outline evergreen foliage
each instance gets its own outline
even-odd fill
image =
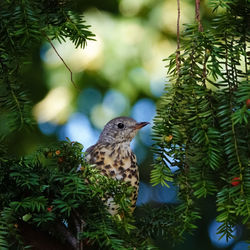
[[[147,238],[140,235],[133,222],[129,206],[129,198],[133,190],[126,184],[104,177],[94,167],[85,164],[81,145],[77,143],[62,142],[48,148],[43,148],[36,154],[20,159],[12,159],[6,155],[3,143],[0,148],[0,249],[23,249],[27,247],[27,240],[23,236],[23,227],[28,225],[48,234],[59,241],[65,241],[75,249],[82,249],[84,245],[92,245],[104,249],[150,249]],[[93,39],[93,35],[89,30],[89,26],[85,24],[81,15],[71,9],[70,1],[47,1],[13,0],[0,2],[0,58],[1,122],[6,129],[0,136],[1,141],[14,131],[22,129],[33,124],[30,112],[32,107],[31,102],[20,80],[21,75],[24,64],[30,61],[31,51],[45,40],[51,43],[53,39],[63,43],[67,37],[75,46],[84,48],[88,39]],[[112,195],[120,208],[119,215],[112,217],[107,212],[103,201]],[[80,171],[76,171],[80,164]]]
[[[216,203],[218,214],[216,220],[222,223],[218,231],[222,236],[226,235],[227,239],[232,237],[233,227],[238,224],[248,224],[250,213],[250,170],[249,166],[250,138],[249,132],[250,116],[249,102],[250,96],[250,86],[248,78],[249,70],[249,52],[247,47],[250,39],[248,26],[249,16],[249,6],[247,1],[236,0],[238,1],[212,1],[211,5],[215,14],[211,24],[203,29],[198,19],[196,24],[187,25],[182,37],[180,49],[168,58],[168,71],[171,84],[166,85],[165,94],[160,101],[154,125],[154,137],[156,144],[154,149],[156,156],[155,164],[151,174],[151,180],[154,185],[159,184],[167,185],[166,181],[173,180],[179,188],[179,198],[181,202],[174,212],[179,222],[174,239],[181,239],[184,232],[189,231],[196,227],[196,220],[202,216],[199,211],[199,205],[200,199],[210,196],[216,196]],[[177,172],[170,171],[173,166],[179,167]],[[217,9],[221,10],[217,15]],[[170,209],[169,214],[174,213]]]
[[[1,38],[0,43],[0,86],[1,94],[0,98],[1,112],[1,119],[5,125],[6,131],[0,135],[0,138],[5,137],[13,131],[22,129],[27,125],[32,125],[32,118],[30,113],[31,107],[30,99],[20,81],[22,69],[24,64],[29,63],[32,49],[40,44],[49,37],[61,42],[68,38],[77,46],[84,47],[88,39],[93,39],[93,34],[88,30],[89,26],[85,24],[83,18],[80,14],[71,11],[68,1],[32,0],[13,0],[9,1],[5,0],[0,2],[0,34]]]
[[[160,184],[168,186],[167,181],[173,181],[179,188],[180,205],[155,208],[145,207],[141,216],[135,218],[131,215],[129,207],[129,198],[133,190],[127,184],[102,176],[96,168],[85,163],[81,144],[68,141],[40,149],[36,154],[19,159],[13,159],[6,155],[4,144],[0,146],[0,249],[26,249],[28,244],[22,233],[23,226],[31,226],[59,241],[71,245],[73,249],[80,249],[93,244],[95,248],[108,249],[152,249],[151,239],[160,236],[174,243],[183,239],[186,232],[192,232],[197,226],[197,220],[201,218],[199,206],[200,199],[210,196],[215,196],[218,213],[217,220],[223,223],[218,231],[228,238],[232,237],[232,227],[239,223],[247,224],[250,214],[249,125],[249,107],[250,91],[248,79],[249,52],[247,52],[249,7],[246,0],[226,1],[213,0],[212,5],[214,11],[221,10],[214,17],[212,24],[202,30],[199,23],[187,25],[183,36],[178,59],[175,53],[169,57],[168,64],[169,77],[172,83],[166,85],[166,92],[160,101],[154,126],[155,152],[156,158],[151,177],[153,185]],[[0,2],[0,100],[1,110],[0,119],[6,129],[0,136],[0,141],[14,131],[32,125],[30,98],[21,84],[20,78],[24,64],[30,61],[30,51],[44,41],[56,40],[62,43],[68,37],[76,47],[85,47],[87,39],[93,39],[93,35],[83,20],[81,15],[72,10],[68,1],[60,0],[51,1],[47,0],[5,0]],[[107,213],[104,201],[111,195],[120,207],[119,215],[113,217]],[[172,173],[171,166],[178,166],[179,171]]]
[[[0,170],[1,181],[0,182],[0,209],[1,213],[0,226],[0,245],[1,249],[22,249],[28,243],[23,241],[21,229],[24,223],[37,227],[40,231],[48,233],[57,239],[70,243],[73,249],[80,249],[77,245],[86,244],[81,239],[87,239],[89,245],[95,244],[98,248],[107,249],[151,249],[146,237],[139,234],[139,230],[133,225],[133,220],[130,210],[130,197],[133,191],[133,188],[124,183],[108,178],[100,174],[98,170],[93,166],[87,165],[84,161],[84,156],[82,152],[82,145],[78,143],[65,141],[53,146],[50,148],[41,149],[34,156],[18,160],[11,160],[7,159],[1,163]],[[114,201],[120,206],[119,211],[119,215],[113,217],[107,211],[104,202],[110,196],[114,197]]]

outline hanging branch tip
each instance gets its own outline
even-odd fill
[[[53,49],[57,55],[63,63],[70,73],[70,78],[71,82],[75,88],[79,91],[80,90],[76,84],[75,83],[73,79],[73,74],[70,68],[66,63],[62,57],[60,55],[54,45],[51,40],[44,31],[43,33],[47,40],[50,44]]]

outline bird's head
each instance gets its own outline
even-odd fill
[[[126,142],[130,143],[131,141],[135,136],[139,129],[149,124],[148,122],[137,122],[133,119],[128,117],[119,117],[114,119],[113,119],[106,124],[99,138],[99,142],[102,142],[115,143],[113,142],[120,143]]]

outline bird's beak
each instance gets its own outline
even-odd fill
[[[138,122],[140,123],[136,123],[135,128],[136,129],[140,129],[145,126],[151,123],[147,122]]]

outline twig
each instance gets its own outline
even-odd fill
[[[200,16],[200,0],[195,0],[195,18],[198,24],[198,28],[199,32],[202,32],[203,31],[203,27],[201,23]],[[207,54],[207,52],[205,48],[205,53],[203,67],[202,82],[204,87],[206,87],[206,84],[205,84],[207,73],[206,64],[209,57]]]
[[[60,55],[53,44],[51,40],[44,31],[43,33],[44,35],[54,50],[57,55],[63,63],[70,73],[70,78],[71,82],[75,88],[79,91],[80,90],[76,85],[73,79],[73,74],[71,70],[64,60]]]
[[[206,87],[206,83],[205,85],[207,74],[207,66],[206,66],[209,56],[207,49],[205,49],[204,61],[203,66],[203,79],[202,77],[203,86]]]
[[[79,239],[78,238],[81,231],[80,223],[79,222],[77,218],[73,215],[73,220],[75,225],[76,231],[76,235],[77,241],[76,246],[76,250],[81,250],[81,244]]]
[[[247,51],[247,47],[246,43],[247,45],[246,39],[247,25],[247,21],[245,21],[245,24],[243,30],[243,41],[244,43],[243,48],[245,53],[244,54],[245,71],[246,77],[247,83],[248,81],[248,64]]]
[[[77,248],[75,249],[79,250],[83,250],[84,249],[84,245],[83,240],[79,240],[78,238],[81,232],[82,234],[83,230],[83,229],[86,224],[86,223],[81,217],[78,212],[74,209],[73,212],[72,216],[75,224],[77,236]]]
[[[86,223],[82,220],[81,219],[80,228],[80,232],[83,232],[83,229]],[[80,250],[83,250],[84,248],[83,240],[80,240]]]
[[[177,15],[177,44],[176,59],[176,63],[177,73],[179,77],[180,69],[180,0],[177,0],[177,12],[178,10]]]
[[[203,31],[203,29],[200,18],[200,0],[195,0],[195,16],[196,20],[198,23],[198,28],[201,33]]]
[[[77,240],[65,227],[65,226],[60,223],[59,222],[56,226],[58,230],[65,238],[68,243],[75,249],[76,249],[77,245]]]
[[[16,105],[19,115],[20,120],[20,124],[18,129],[19,129],[23,128],[24,122],[24,114],[23,114],[24,112],[21,106],[21,104],[18,98],[18,97],[14,91],[14,90],[8,77],[6,77],[6,82],[8,86],[8,90],[9,89],[13,99]],[[17,66],[14,72],[15,72],[16,75],[18,71],[18,66]],[[7,68],[6,69],[7,71]]]

